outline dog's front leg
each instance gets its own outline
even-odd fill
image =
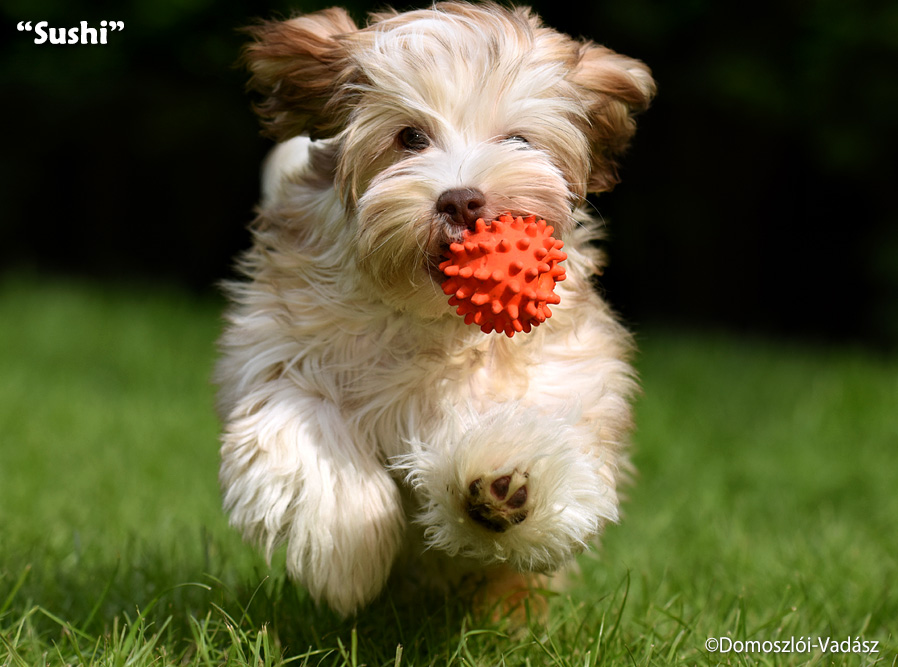
[[[597,443],[593,428],[580,422],[576,413],[541,413],[535,408],[512,400],[485,413],[462,416],[457,438],[417,443],[409,454],[393,459],[394,469],[402,472],[415,491],[421,508],[415,521],[423,526],[425,540],[431,547],[477,560],[487,565],[508,564],[519,570],[552,571],[561,567],[597,534],[605,523],[617,519],[617,497],[612,476],[613,462]]]
[[[277,545],[286,541],[288,574],[306,586],[316,601],[324,601],[339,614],[348,615],[375,597],[385,584],[403,536],[404,521],[397,487],[371,448],[355,440],[337,407],[325,398],[308,396],[287,380],[275,380],[251,392],[231,410],[223,439],[220,478],[231,522],[242,529],[246,537],[263,543],[269,556]]]

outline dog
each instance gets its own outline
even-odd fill
[[[618,521],[618,482],[626,475],[632,399],[638,387],[630,364],[633,339],[593,287],[604,260],[595,243],[601,227],[586,211],[586,193],[608,191],[618,182],[617,161],[635,131],[635,116],[648,107],[656,88],[646,65],[589,41],[576,40],[544,26],[531,10],[452,1],[415,11],[374,13],[363,28],[338,8],[252,26],[244,55],[266,134],[279,142],[266,163],[252,246],[238,262],[243,278],[225,285],[230,301],[215,377],[223,426],[220,479],[229,520],[268,554],[285,544],[287,574],[341,616],[352,615],[376,598],[394,576],[455,591],[473,581],[496,598],[512,593],[530,573],[556,573],[597,538],[607,523]],[[465,323],[446,302],[439,265],[449,247],[478,221],[505,214],[545,218],[565,244],[567,280],[558,284],[553,316],[527,334],[487,334]]]

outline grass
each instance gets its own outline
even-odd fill
[[[209,379],[221,303],[156,288],[102,286],[30,277],[0,279],[0,665],[326,665],[345,666],[466,665],[897,665],[898,641],[898,360],[855,349],[824,348],[720,336],[648,330],[642,333],[639,364],[646,393],[639,403],[635,458],[639,471],[620,526],[609,528],[600,551],[580,558],[581,572],[569,592],[551,597],[549,620],[531,619],[523,629],[472,617],[457,601],[433,597],[405,600],[388,593],[355,619],[340,620],[315,606],[284,578],[282,561],[269,567],[229,529],[218,504],[217,428]],[[707,652],[709,636],[750,642],[857,638],[879,642],[876,654]]]

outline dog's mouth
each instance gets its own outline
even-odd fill
[[[451,223],[447,218],[441,215],[433,223],[431,227],[431,236],[426,245],[425,260],[425,268],[437,284],[444,282],[446,278],[438,266],[449,257],[449,245],[463,240],[463,228]]]
[[[445,281],[446,277],[438,266],[447,259],[449,254],[449,245],[456,240],[447,240],[440,243],[426,253],[425,268],[432,278],[439,284]]]
[[[450,244],[463,241],[465,228],[444,221],[440,221],[434,224],[432,237],[427,245],[427,249],[425,253],[425,269],[437,284],[443,283],[447,278],[439,268],[440,264],[449,258],[449,250]],[[512,211],[511,215],[515,217],[526,217],[532,214]],[[488,217],[484,215],[484,219],[488,221],[495,219],[498,215]]]

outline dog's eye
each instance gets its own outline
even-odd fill
[[[523,136],[519,135],[512,135],[507,137],[504,141],[509,142],[517,143],[523,146],[529,145],[529,141]]]
[[[400,133],[398,137],[400,143],[405,149],[416,152],[422,151],[430,146],[430,139],[422,130],[411,127],[406,127]]]

